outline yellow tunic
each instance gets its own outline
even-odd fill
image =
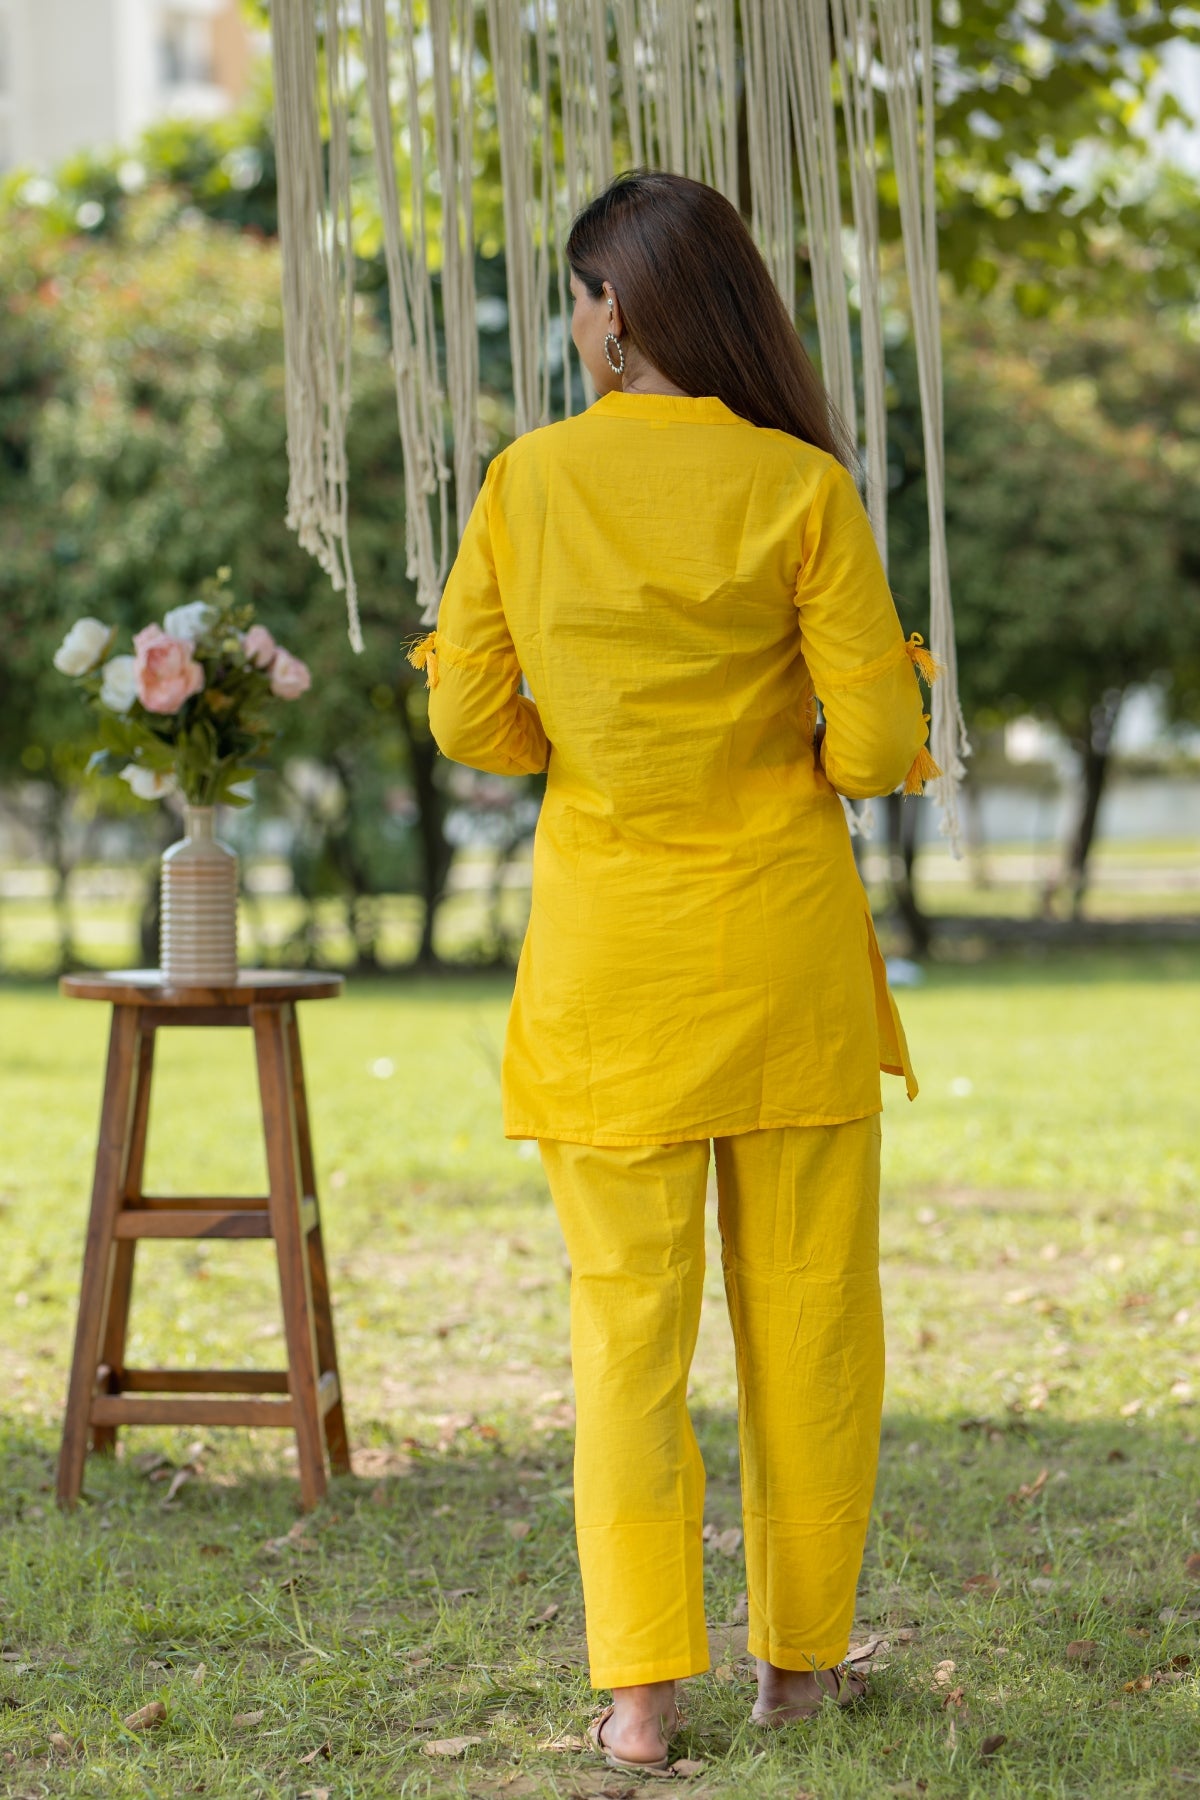
[[[672,1142],[783,1126],[839,1123],[881,1111],[879,1068],[905,1075],[910,1099],[917,1091],[838,796],[877,796],[932,770],[918,680],[854,479],[830,456],[785,433],[747,423],[716,398],[610,392],[579,415],[523,435],[491,461],[445,588],[437,629],[412,652],[427,673],[431,730],[446,756],[505,775],[549,769],[534,843],[531,917],[518,968],[501,1072],[505,1134],[606,1145]],[[827,719],[820,764],[813,759],[814,685]]]

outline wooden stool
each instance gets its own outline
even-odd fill
[[[350,1468],[315,1180],[295,1002],[338,996],[342,978],[305,972],[241,970],[235,986],[167,987],[156,969],[64,976],[59,988],[71,997],[109,1001],[113,1011],[75,1340],[57,1482],[58,1502],[69,1507],[79,1499],[90,1427],[94,1449],[111,1452],[122,1424],[254,1425],[291,1427],[296,1432],[301,1500],[306,1509],[316,1505],[326,1490],[325,1449],[334,1473]],[[276,1244],[288,1362],[287,1371],[130,1369],[124,1359],[136,1241],[145,1238],[273,1238]],[[270,1191],[265,1197],[182,1197],[148,1196],[142,1189],[156,1031],[169,1026],[251,1026],[254,1036]],[[274,1395],[285,1398],[203,1398],[199,1396]]]

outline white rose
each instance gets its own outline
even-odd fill
[[[137,669],[136,658],[131,655],[119,655],[111,658],[104,664],[99,698],[104,706],[117,713],[127,713],[137,698]]]
[[[115,629],[92,617],[83,617],[73,624],[53,658],[54,668],[67,675],[76,676],[89,672],[101,661],[115,633]]]
[[[207,602],[197,601],[173,609],[164,616],[163,628],[167,635],[193,643],[204,633],[213,618],[213,609]]]
[[[162,798],[177,791],[178,783],[174,775],[142,768],[135,764],[128,764],[120,773],[120,778],[124,779],[137,797],[148,800]]]

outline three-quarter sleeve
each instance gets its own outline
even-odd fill
[[[833,788],[851,799],[888,794],[903,782],[906,792],[920,792],[924,781],[940,773],[925,747],[929,726],[917,677],[918,667],[928,680],[937,671],[916,633],[906,642],[870,524],[851,474],[834,461],[822,479],[808,513],[795,592],[803,655],[825,713],[826,728],[821,751],[822,767]]]
[[[536,773],[546,769],[550,748],[535,704],[520,693],[521,671],[501,601],[489,527],[493,462],[476,497],[442,595],[437,627],[412,648],[408,659],[427,674],[430,730],[444,755],[485,772],[509,775]]]

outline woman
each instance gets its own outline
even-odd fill
[[[502,1068],[505,1135],[537,1139],[572,1265],[571,1326],[577,1417],[575,1505],[592,1683],[614,1693],[592,1736],[613,1766],[663,1770],[676,1720],[674,1683],[709,1666],[702,1584],[703,1468],[685,1403],[704,1273],[704,1207],[710,1152],[715,1156],[725,1280],[736,1346],[750,1650],[758,1659],[757,1721],[779,1725],[863,1690],[844,1664],[878,1455],[884,1367],[877,1255],[881,1067],[914,1081],[838,796],[874,796],[934,774],[914,661],[933,672],[918,637],[906,644],[834,414],[739,213],[716,191],[673,174],[639,171],[619,178],[577,217],[569,237],[574,342],[600,396],[584,413],[521,436],[490,462],[445,589],[438,626],[411,654],[427,672],[431,731],[447,756],[492,773],[549,773],[534,849],[531,919],[518,970]]]

